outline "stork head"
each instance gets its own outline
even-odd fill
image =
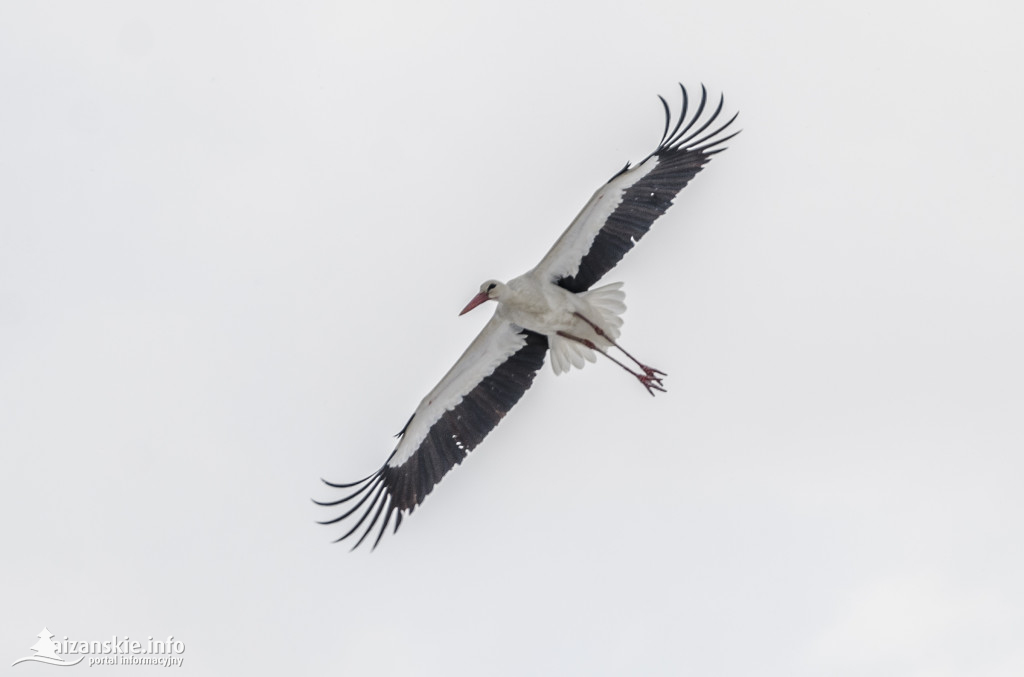
[[[470,301],[460,313],[462,315],[485,302],[491,300],[498,300],[504,293],[507,288],[505,284],[496,280],[489,280],[481,284],[479,293],[470,300]]]

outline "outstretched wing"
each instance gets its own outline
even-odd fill
[[[659,96],[665,110],[665,129],[657,149],[636,166],[627,165],[598,190],[539,264],[533,269],[534,273],[575,293],[587,290],[620,261],[623,257],[669,207],[675,197],[715,154],[725,149],[720,145],[739,132],[723,135],[738,113],[723,124],[715,126],[723,107],[724,97],[720,98],[716,110],[706,117],[707,92],[703,85],[697,111],[687,120],[689,99],[685,87],[680,85],[682,92],[682,112],[673,128],[668,102]]]
[[[353,549],[363,542],[383,515],[384,519],[374,543],[375,549],[393,516],[396,532],[404,515],[419,505],[446,473],[463,460],[499,422],[531,385],[536,372],[542,367],[548,344],[545,336],[515,326],[495,315],[440,382],[422,401],[399,435],[400,442],[383,467],[375,473],[355,483],[339,484],[324,481],[328,486],[351,490],[346,496],[334,501],[315,503],[325,506],[337,506],[356,500],[343,514],[320,524],[333,524],[358,515],[358,520],[338,541],[348,538],[369,522]]]

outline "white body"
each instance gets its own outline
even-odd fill
[[[621,315],[626,309],[621,283],[614,283],[577,294],[568,291],[531,271],[509,281],[504,290],[496,289],[494,297],[499,303],[495,315],[515,325],[548,336],[551,353],[551,364],[556,375],[566,372],[572,367],[582,368],[587,361],[594,362],[596,358],[594,351],[582,343],[562,336],[560,332],[589,341],[597,348],[605,352],[612,344],[579,315],[598,325],[608,339],[614,340],[618,338],[623,321]]]

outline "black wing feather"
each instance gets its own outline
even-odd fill
[[[672,204],[675,197],[702,168],[714,154],[723,150],[720,145],[737,134],[720,136],[736,120],[736,115],[710,132],[704,133],[719,117],[724,101],[723,97],[714,112],[694,132],[690,132],[703,114],[707,103],[707,92],[702,86],[700,102],[694,115],[686,122],[688,98],[685,88],[681,85],[683,103],[681,115],[669,134],[671,115],[667,103],[662,99],[666,114],[665,129],[659,146],[644,161],[657,157],[657,166],[624,192],[622,201],[609,217],[584,256],[575,275],[556,280],[560,286],[575,293],[586,291],[621,260],[650,227]],[[626,169],[619,172],[613,180],[629,169],[629,164]]]
[[[377,472],[355,483],[339,484],[324,481],[328,486],[353,490],[347,495],[333,501],[313,501],[321,506],[337,506],[359,496],[359,501],[341,516],[319,523],[332,524],[340,522],[354,513],[361,512],[360,518],[350,530],[337,540],[343,540],[356,533],[368,518],[372,517],[353,549],[363,543],[383,514],[384,518],[373,545],[377,546],[394,515],[396,533],[403,514],[413,511],[444,476],[481,442],[530,387],[537,372],[543,365],[548,343],[544,335],[525,330],[526,343],[479,383],[459,404],[444,413],[431,428],[421,444],[407,461],[396,468],[386,464]]]

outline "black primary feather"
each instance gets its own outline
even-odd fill
[[[577,293],[587,290],[616,265],[650,228],[654,221],[666,212],[675,197],[715,154],[725,149],[720,146],[740,132],[722,135],[736,118],[738,113],[706,134],[708,128],[717,121],[724,104],[722,96],[716,108],[697,129],[692,130],[704,113],[707,102],[707,91],[702,85],[700,102],[694,115],[687,121],[689,98],[685,88],[680,84],[682,95],[682,110],[670,134],[671,114],[669,106],[663,97],[659,97],[665,110],[665,126],[659,145],[641,164],[655,157],[657,161],[656,167],[624,192],[621,203],[615,208],[583,257],[575,276],[561,278],[555,282],[567,290]],[[612,180],[629,170],[629,163]]]
[[[366,539],[383,514],[384,518],[373,545],[377,547],[392,517],[396,517],[394,531],[398,529],[403,514],[413,511],[425,498],[442,478],[485,438],[530,387],[537,372],[543,365],[548,345],[546,336],[523,329],[527,342],[486,377],[455,406],[445,412],[433,425],[419,446],[405,463],[394,468],[386,464],[375,473],[357,482],[344,484],[322,481],[332,488],[351,489],[350,493],[334,501],[313,501],[320,506],[338,506],[358,498],[356,503],[339,516],[319,523],[327,525],[341,522],[352,515],[359,514],[359,520],[335,542],[342,541],[355,534],[372,514],[372,518],[353,547],[357,548]],[[405,433],[412,421],[412,417],[399,435]]]

